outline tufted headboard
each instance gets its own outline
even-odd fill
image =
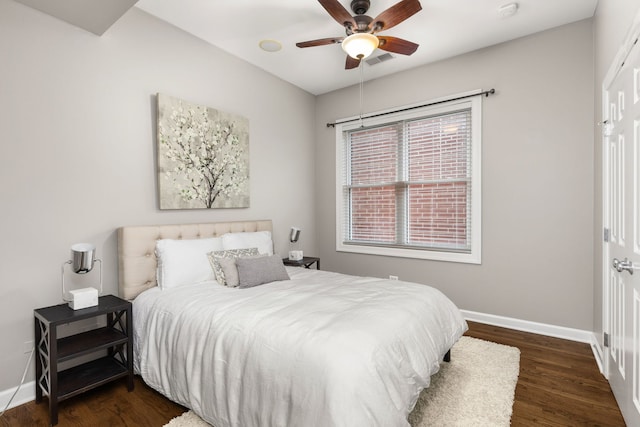
[[[156,276],[157,263],[155,253],[156,241],[160,239],[190,239],[216,237],[232,232],[272,231],[272,220],[259,220],[257,221],[242,221],[211,223],[120,227],[118,231],[119,292],[119,296],[127,300],[132,300],[143,291],[157,285]]]

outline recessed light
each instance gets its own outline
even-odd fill
[[[503,5],[499,7],[497,11],[499,16],[504,19],[512,16],[515,15],[518,9],[518,3],[509,3]]]
[[[276,52],[282,49],[282,45],[279,41],[268,39],[266,39],[259,42],[259,45],[262,50],[269,52]]]

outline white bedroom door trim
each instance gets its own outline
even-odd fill
[[[603,330],[608,338],[604,338],[603,370],[610,383],[626,422],[640,426],[640,270],[633,274],[633,266],[640,267],[640,146],[640,42],[640,9],[625,39],[612,63],[602,85],[602,109],[603,209],[604,241],[602,254],[603,294]]]

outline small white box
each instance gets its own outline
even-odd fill
[[[303,258],[303,251],[301,250],[292,250],[294,251],[289,251],[289,260],[298,261],[302,260]]]
[[[84,288],[70,291],[71,299],[68,304],[73,310],[77,310],[94,306],[98,306],[98,290],[89,286],[88,288]]]

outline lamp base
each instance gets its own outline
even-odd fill
[[[68,303],[69,307],[75,310],[96,306],[98,305],[98,290],[92,287],[87,287],[89,288],[85,288],[74,290],[69,291],[71,298]]]

